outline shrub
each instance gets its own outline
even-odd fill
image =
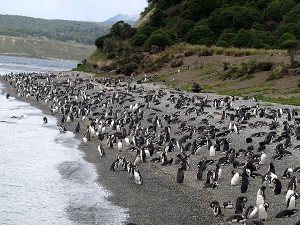
[[[179,66],[183,65],[183,60],[181,59],[176,59],[178,60],[173,60],[171,63],[171,68],[181,67]]]
[[[202,88],[198,83],[193,83],[191,90],[192,92],[199,93],[201,92]]]
[[[115,59],[116,57],[115,53],[108,53],[106,57],[107,57],[108,61],[110,59]]]

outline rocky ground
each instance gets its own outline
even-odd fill
[[[89,106],[91,110],[83,122],[81,115],[72,122],[66,122],[66,129],[74,132],[77,122],[81,122],[81,131],[75,136],[82,141],[92,120],[98,118],[105,126],[108,135],[115,134],[116,130],[110,127],[112,118],[120,119],[129,113],[132,118],[140,117],[139,124],[126,136],[130,139],[141,136],[152,141],[155,151],[153,155],[137,165],[140,171],[144,181],[143,185],[137,185],[127,172],[119,168],[115,171],[110,171],[111,164],[118,156],[123,157],[132,162],[136,161],[136,151],[141,148],[132,144],[125,146],[124,140],[121,152],[117,148],[117,143],[113,143],[113,148],[108,148],[106,143],[107,137],[101,142],[106,152],[106,157],[101,157],[97,149],[99,142],[98,136],[92,136],[90,142],[82,143],[80,147],[86,160],[95,164],[99,175],[98,182],[114,193],[109,199],[116,205],[130,209],[130,217],[126,223],[147,224],[227,224],[226,218],[235,214],[235,201],[240,195],[248,198],[245,208],[256,204],[256,193],[262,185],[266,186],[266,202],[269,203],[268,218],[263,224],[295,224],[300,218],[299,213],[290,218],[274,218],[277,213],[286,208],[285,197],[287,186],[289,179],[281,179],[282,174],[287,167],[295,168],[299,166],[299,151],[297,147],[300,143],[296,136],[298,124],[300,118],[297,114],[288,122],[288,113],[296,107],[278,105],[256,101],[252,99],[241,99],[202,93],[196,94],[179,91],[171,91],[162,86],[151,83],[145,84],[138,84],[133,80],[128,91],[128,80],[124,80],[117,83],[92,79],[91,75],[83,74],[79,75],[70,72],[63,74],[58,74],[51,76],[50,83],[52,87],[56,86],[55,96],[61,102],[60,106],[73,104],[75,109],[78,104]],[[253,154],[257,154],[259,159],[262,152],[258,151],[259,143],[264,141],[268,133],[275,131],[273,141],[266,145],[265,151],[267,158],[265,164],[257,164],[258,170],[254,172],[264,175],[268,172],[270,161],[275,165],[276,174],[282,183],[282,193],[274,196],[273,189],[267,183],[263,183],[261,178],[249,178],[250,185],[246,193],[241,193],[241,182],[236,186],[230,186],[232,164],[221,165],[222,175],[217,181],[219,185],[216,189],[204,188],[207,172],[216,168],[217,161],[226,155],[222,153],[224,138],[229,141],[229,146],[241,154],[236,160],[242,164],[254,158],[246,155],[253,148]],[[59,124],[63,115],[59,112],[52,114],[54,99],[40,91],[39,102],[36,98],[37,92],[33,89],[26,99],[26,91],[16,84],[15,79],[6,81],[1,78],[1,82],[7,85],[6,92],[19,98],[41,109],[47,114],[56,115]],[[168,160],[173,158],[174,162],[168,166],[163,166],[159,163],[149,162],[154,158],[159,157],[164,149],[171,143],[166,140],[165,129],[170,129],[170,137],[181,143],[181,150],[176,145],[173,151],[167,153]],[[185,177],[182,185],[176,182],[177,171],[181,164],[174,164],[178,154],[183,154],[183,149],[189,156],[189,166],[184,173]],[[222,207],[223,202],[232,201],[234,205],[233,209],[222,209],[222,215],[215,217],[209,203],[214,200],[218,201]],[[275,150],[277,145],[281,143],[286,143],[287,136],[291,136],[291,144],[283,148],[291,153],[278,160],[271,158],[276,154]],[[197,165],[202,158],[211,159],[214,163],[207,166],[202,180],[197,180]],[[216,144],[217,139],[221,141],[220,149],[215,156],[211,156],[208,147],[202,144],[206,142],[207,137],[211,137],[212,144]],[[247,119],[238,118],[236,114],[243,107],[251,116]],[[42,88],[46,82],[44,77],[39,77],[31,83]],[[265,114],[261,117],[255,114],[255,110],[265,110]],[[229,128],[229,124],[236,124],[238,128],[238,133]],[[195,141],[197,148],[197,154],[192,154],[192,145]],[[156,132],[148,130],[154,123],[158,124]],[[288,134],[284,128],[284,121],[290,125]],[[280,108],[284,114],[279,118],[275,117]],[[129,132],[130,121],[122,126]],[[162,144],[158,144],[160,135],[164,135],[164,140]],[[171,115],[170,125],[165,119],[165,115]],[[218,108],[213,104],[217,99],[221,104]],[[71,87],[74,90],[72,94],[65,91]],[[245,142],[248,137],[253,138],[251,143]],[[112,103],[112,95],[119,100]],[[105,115],[112,107],[112,115]],[[152,96],[151,102],[145,102],[148,97]],[[211,130],[215,131],[216,137],[211,136]],[[234,169],[242,173],[243,167]],[[161,122],[161,126],[155,120],[156,116]],[[12,80],[13,91],[8,85]],[[224,110],[227,116],[223,119],[222,114]],[[222,99],[229,102],[223,105]],[[230,114],[235,115],[230,120]],[[144,144],[146,151],[149,147]],[[44,101],[49,97],[48,103]],[[70,98],[64,98],[67,94]],[[197,116],[196,110],[200,110]],[[296,171],[293,175],[298,176]]]

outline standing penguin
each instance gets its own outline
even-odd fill
[[[243,193],[247,192],[247,191],[249,187],[249,179],[248,175],[244,172],[243,171],[242,178],[241,189],[241,193]]]
[[[101,143],[100,142],[98,146],[98,150],[99,152],[101,157],[104,157],[105,156],[105,152],[103,148]]]
[[[44,123],[48,123],[48,121],[47,117],[44,117],[43,119]]]
[[[299,197],[299,194],[297,193],[293,193],[295,194],[291,194],[288,199],[287,204],[287,209],[291,210],[296,209],[296,199],[300,198]]]
[[[184,170],[181,166],[179,169],[178,167],[177,176],[177,183],[183,183],[184,179]]]
[[[238,185],[240,178],[239,180],[240,176],[239,173],[234,170],[233,169],[232,174],[233,176],[231,180],[231,185],[234,186]]]
[[[238,214],[242,214],[245,206],[246,201],[247,203],[247,198],[243,196],[239,196],[236,201],[236,208],[235,213]]]
[[[142,185],[143,183],[143,179],[138,168],[135,168],[134,171],[134,175],[135,183],[139,185]]]
[[[274,194],[277,195],[281,194],[282,185],[280,180],[276,178],[271,182],[273,182],[275,186],[274,187]]]
[[[122,151],[123,147],[122,140],[119,140],[118,142],[117,149],[118,147],[118,151]]]
[[[267,211],[269,207],[268,203],[264,203],[260,205],[259,204],[258,211],[258,219],[259,219],[263,221],[267,220]]]
[[[265,203],[265,194],[266,186],[261,186],[258,191],[257,193],[256,204],[257,208],[264,203]]]
[[[210,157],[214,157],[216,153],[215,154],[216,150],[216,146],[215,145],[211,145],[209,149],[210,153],[209,154]]]
[[[75,133],[79,133],[80,131],[80,123],[78,122],[75,129]]]

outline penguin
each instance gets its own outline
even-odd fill
[[[282,185],[280,180],[276,178],[271,182],[273,182],[275,186],[274,189],[274,195],[278,195],[281,194]]]
[[[261,186],[258,191],[257,193],[256,204],[257,208],[264,203],[265,203],[265,194],[266,186]]]
[[[222,213],[220,205],[217,201],[213,201],[210,203],[210,207],[214,210],[213,211],[214,216],[218,216],[222,215]]]
[[[143,179],[138,168],[135,168],[134,171],[134,175],[135,183],[139,185],[142,185],[143,183]]]
[[[296,189],[297,184],[296,186],[297,181],[296,176],[293,176],[289,182],[287,187],[287,191],[290,190],[291,190],[295,191]]]
[[[227,218],[226,219],[227,222],[231,223],[235,222],[242,223],[246,221],[246,219],[244,215],[239,214],[235,214],[235,215],[230,216]]]
[[[178,167],[177,176],[177,183],[181,184],[182,182],[183,184],[184,178],[184,170],[181,166],[179,169]]]
[[[242,175],[241,191],[241,193],[243,193],[247,192],[247,191],[249,187],[249,178],[244,172]]]
[[[295,194],[291,194],[288,199],[287,203],[287,207],[286,208],[290,210],[296,209],[296,199],[300,198],[299,197],[299,194],[297,193],[293,193]]]
[[[214,174],[215,176],[214,170],[211,170],[207,172],[207,178],[205,184],[209,184],[213,183],[214,179]]]
[[[214,189],[219,186],[218,182],[212,182],[214,183],[209,183],[204,185],[203,188],[210,188]]]
[[[163,166],[168,166],[172,164],[173,160],[173,158],[169,159],[171,160],[167,160],[160,164]]]
[[[293,171],[293,169],[291,168],[286,168],[281,178],[283,179],[290,178]]]
[[[260,206],[259,204],[258,211],[258,219],[262,220],[263,221],[267,220],[267,211],[269,206],[268,203],[264,202],[266,203],[261,204]]]
[[[223,203],[223,208],[226,209],[232,209],[233,207],[233,203],[230,201],[226,202]]]
[[[266,161],[266,155],[263,151],[260,157],[259,164],[264,165]]]
[[[99,152],[101,157],[104,157],[105,155],[105,153],[104,148],[103,148],[101,143],[100,142],[98,146],[98,150]]]
[[[290,197],[292,195],[296,194],[294,190],[289,190],[286,192],[286,196],[285,200],[286,204],[287,204]]]
[[[295,209],[285,209],[281,211],[277,214],[276,214],[275,218],[281,218],[290,217],[294,215],[296,215],[294,214],[298,211]]]
[[[214,152],[216,152],[216,148],[215,145],[211,145],[213,146],[210,146],[209,151],[210,152],[209,155],[210,157],[214,157],[216,153]]]
[[[123,148],[123,145],[121,140],[119,140],[118,143],[117,148],[119,152],[121,152]]]
[[[245,212],[245,217],[248,219],[253,219],[257,217],[257,213],[258,211],[256,206],[252,206],[252,205],[248,207]]]
[[[219,180],[221,178],[222,170],[223,169],[221,169],[219,164],[216,164],[216,168],[214,172],[215,173],[214,176],[214,181]]]
[[[239,184],[240,177],[239,173],[234,170],[233,169],[232,174],[233,176],[231,180],[231,186],[235,186]]]
[[[236,201],[236,205],[235,214],[242,214],[245,206],[246,201],[247,203],[247,198],[243,196],[239,196]]]
[[[48,121],[47,117],[43,117],[43,121],[45,124],[49,122]]]
[[[118,168],[119,162],[119,158],[118,158],[114,161],[113,162],[111,165],[110,170],[114,171]]]
[[[80,131],[80,123],[78,122],[75,129],[75,133],[79,133]]]

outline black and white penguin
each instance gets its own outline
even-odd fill
[[[287,191],[290,190],[291,190],[295,191],[297,186],[296,184],[297,182],[296,176],[293,176],[289,182],[287,187]]]
[[[104,157],[105,155],[105,153],[104,148],[103,148],[101,143],[100,142],[97,148],[101,157]]]
[[[245,222],[246,220],[245,216],[241,214],[237,214],[230,216],[227,218],[226,219],[227,222],[232,223],[234,222],[241,223]]]
[[[282,185],[280,180],[278,178],[274,178],[272,182],[273,182],[275,186],[274,187],[274,194],[277,195],[281,194]]]
[[[183,183],[184,179],[184,170],[181,166],[179,169],[178,167],[177,176],[177,183]]]
[[[245,217],[248,219],[253,219],[257,217],[257,213],[258,211],[256,206],[251,205],[246,209],[245,213]]]
[[[114,171],[118,168],[119,164],[119,158],[118,158],[114,161],[113,162],[111,165],[110,170]]]
[[[291,168],[286,168],[281,178],[283,179],[290,178],[293,171],[293,169]]]
[[[245,170],[242,175],[241,189],[241,193],[243,193],[247,192],[247,191],[249,187],[249,177],[247,173],[245,173]]]
[[[79,133],[80,131],[80,123],[78,122],[75,129],[75,133]]]
[[[214,189],[219,186],[219,183],[217,182],[212,182],[214,183],[209,183],[204,185],[203,188],[210,188]]]
[[[235,186],[239,184],[240,176],[238,172],[234,170],[233,169],[232,174],[233,176],[231,180],[231,186]]]
[[[236,201],[236,208],[235,213],[238,214],[242,214],[245,207],[245,203],[247,202],[247,198],[244,196],[239,196]]]
[[[223,214],[222,213],[220,205],[217,201],[213,201],[210,203],[210,207],[213,209],[213,213],[215,216],[219,216]]]
[[[257,194],[256,202],[256,206],[257,208],[264,203],[265,203],[265,194],[266,186],[261,186],[258,191]]]
[[[260,205],[259,204],[258,211],[258,219],[262,220],[263,221],[267,220],[267,215],[268,215],[267,211],[269,206],[269,204],[265,202],[266,203],[264,203]]]
[[[297,193],[293,193],[295,194],[291,194],[288,199],[287,202],[287,209],[291,210],[296,209],[296,199],[300,198],[299,197],[299,194]]]
[[[284,218],[294,216],[297,211],[296,209],[285,209],[281,211],[277,214],[276,214],[275,218]]]
[[[134,171],[134,175],[135,183],[139,185],[142,185],[143,183],[143,179],[138,168],[135,168]]]
[[[230,201],[226,202],[223,203],[223,208],[226,209],[232,209],[233,207],[233,203]]]
[[[48,121],[47,117],[43,117],[43,121],[45,124],[49,122]]]

